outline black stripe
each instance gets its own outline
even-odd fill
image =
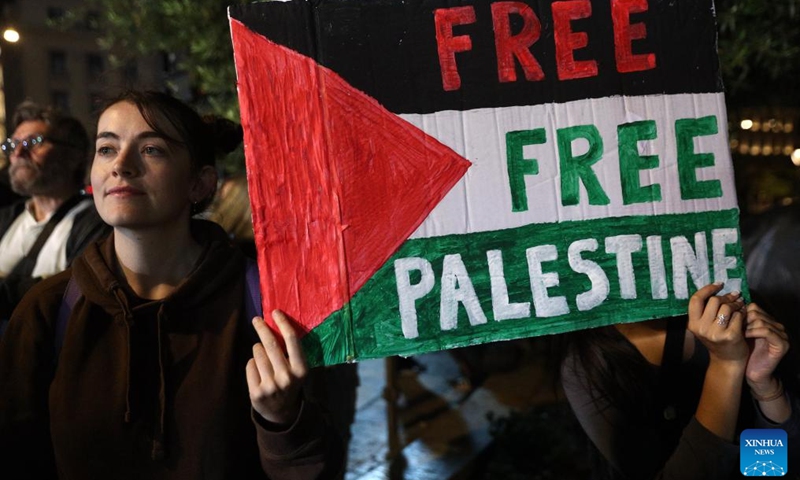
[[[633,53],[656,53],[656,69],[641,72],[618,73],[616,68],[610,0],[592,1],[592,17],[571,22],[573,31],[585,31],[589,37],[589,46],[575,51],[576,60],[596,59],[599,74],[592,78],[558,81],[556,71],[551,0],[527,1],[536,13],[542,25],[541,37],[530,49],[544,71],[545,79],[533,82],[526,81],[518,65],[516,83],[502,83],[498,81],[490,2],[462,0],[319,0],[308,2],[294,0],[290,2],[270,2],[231,7],[229,14],[255,32],[310,57],[339,74],[353,86],[375,98],[394,113],[415,113],[562,102],[615,95],[633,95],[722,92],[716,48],[716,32],[712,0],[649,0],[648,12],[631,15],[631,23],[644,22],[647,29],[647,38],[633,42]],[[473,24],[454,27],[454,35],[470,35],[473,50],[456,54],[462,84],[460,89],[448,93],[443,89],[436,42],[433,13],[437,8],[474,5],[477,21]]]

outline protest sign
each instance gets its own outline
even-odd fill
[[[726,281],[726,290],[746,290],[738,226],[738,211],[726,130],[727,120],[718,66],[713,3],[709,0],[578,0],[550,1],[293,0],[231,7],[229,11],[245,140],[245,151],[265,309],[281,308],[300,322],[309,359],[315,365],[420,352],[682,314],[694,289],[713,281]]]

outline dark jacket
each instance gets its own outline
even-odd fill
[[[111,231],[110,227],[103,222],[93,204],[79,213],[74,217],[72,229],[68,238],[66,247],[67,265],[71,264],[75,258],[89,243],[105,236]],[[0,320],[8,319],[11,313],[26,292],[42,278],[34,278],[27,275],[11,275],[0,279]],[[0,208],[0,239],[5,234],[12,223],[25,209],[25,200]],[[35,263],[29,266],[31,270]],[[88,197],[85,201],[92,201]]]
[[[222,229],[210,222],[194,221],[193,232],[205,249],[195,268],[169,297],[154,302],[137,297],[123,279],[118,277],[112,237],[87,248],[68,271],[41,282],[32,289],[15,312],[0,347],[0,472],[7,478],[54,478],[54,463],[62,478],[90,479],[94,478],[137,479],[329,478],[341,468],[342,444],[311,403],[305,403],[295,424],[284,431],[275,431],[251,410],[244,367],[252,354],[253,332],[244,317],[244,257],[230,245]],[[72,310],[59,358],[54,359],[54,323],[70,274],[84,293]]]
[[[615,392],[602,391],[591,381],[576,349],[571,349],[561,366],[561,378],[566,396],[580,423],[592,442],[593,479],[612,480],[636,480],[659,479],[706,480],[739,478],[739,446],[722,439],[703,426],[694,416],[702,391],[709,360],[708,352],[699,340],[695,339],[693,355],[686,360],[682,359],[686,318],[669,320],[681,328],[670,328],[667,335],[675,339],[666,343],[680,350],[674,352],[666,345],[660,367],[650,364],[630,341],[612,327],[603,327],[608,334],[603,342],[593,342],[591,358],[598,361],[597,367],[615,379],[616,384],[604,388],[615,388]],[[790,394],[793,415],[783,424],[774,424],[764,416],[749,394],[749,389],[743,388],[738,424],[740,431],[746,428],[782,428],[788,433],[789,463],[793,465],[800,451],[791,445],[800,443],[800,399]],[[626,391],[624,406],[611,398],[619,396]],[[627,383],[625,390],[618,386]]]

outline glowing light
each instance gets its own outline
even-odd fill
[[[20,39],[20,35],[15,29],[11,28],[7,28],[3,33],[3,38],[7,41],[11,43],[15,43],[19,41]]]
[[[798,148],[793,151],[791,155],[791,159],[793,163],[797,166],[800,166],[800,148]]]
[[[745,155],[749,153],[749,144],[744,142],[739,145],[739,153]]]
[[[751,129],[753,126],[753,121],[749,119],[745,119],[741,121],[740,125],[742,129],[747,130]]]

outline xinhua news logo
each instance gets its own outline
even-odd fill
[[[750,477],[757,476],[761,477],[768,476],[785,476],[788,472],[787,457],[787,433],[781,429],[749,429],[742,432],[740,439],[740,470],[742,475]]]

